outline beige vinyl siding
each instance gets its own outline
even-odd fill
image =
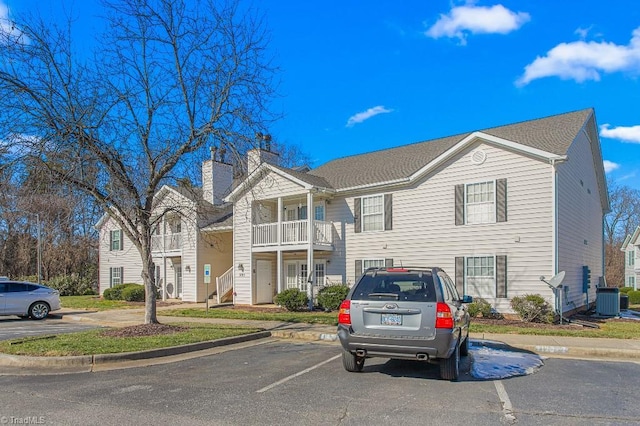
[[[254,304],[255,280],[253,272],[256,267],[255,259],[252,255],[251,237],[252,233],[252,206],[261,200],[270,200],[270,202],[275,198],[296,195],[306,198],[306,192],[302,186],[271,171],[268,171],[264,177],[253,185],[249,191],[245,191],[234,203],[233,226],[233,255],[234,277],[235,304]],[[277,220],[276,208],[272,207],[273,221]],[[277,273],[277,266],[275,261],[272,266],[272,272]],[[244,273],[237,268],[239,264],[244,265]],[[276,282],[275,275],[272,282]]]
[[[253,192],[247,192],[239,199],[234,203],[233,226],[233,256],[234,278],[234,291],[236,295],[234,298],[234,304],[251,304],[252,299],[251,278],[252,263],[251,258],[251,239],[252,231],[251,208],[253,196]],[[239,265],[243,265],[244,271],[239,270]]]
[[[508,285],[508,297],[537,292],[551,301],[552,296],[546,285],[540,282],[539,277],[552,269],[552,177],[550,165],[542,161],[484,143],[477,143],[454,157],[413,187],[393,191],[393,230],[385,231],[354,233],[353,224],[354,196],[346,198],[347,209],[338,209],[345,200],[333,199],[345,228],[346,276],[351,280],[355,279],[355,259],[393,258],[395,265],[413,265],[442,266],[453,278],[455,267],[455,256],[484,256],[507,255]],[[455,226],[454,185],[500,179],[507,178],[507,222]],[[471,164],[470,155],[477,148],[483,149],[488,156],[482,165]],[[488,300],[500,310],[510,310],[508,299]]]
[[[204,280],[204,264],[211,264],[211,281],[208,287],[209,294],[212,294],[216,289],[216,277],[220,276],[232,266],[233,246],[233,240],[232,231],[227,232],[219,232],[202,234],[199,240],[198,249],[198,265],[194,272],[197,285],[199,294],[198,301],[204,301],[207,290]]]
[[[110,231],[122,229],[112,218],[108,218],[100,229],[99,246],[99,290],[101,295],[105,289],[110,288],[110,268],[123,268],[123,283],[134,283],[143,284],[141,275],[142,267],[141,257],[137,249],[123,231],[122,234],[122,250],[110,251]]]
[[[629,243],[625,251],[622,252],[624,256],[625,271],[624,282],[623,286],[629,286],[629,277],[634,277],[635,283],[635,288],[640,288],[640,245],[634,245]],[[630,252],[634,252],[634,265],[629,265],[628,261]],[[609,283],[609,285],[617,285],[617,283]]]
[[[204,293],[199,293],[197,287],[197,273],[199,272],[197,266],[197,257],[198,233],[195,214],[194,210],[188,210],[182,217],[182,254],[180,259],[182,271],[182,295],[181,299],[186,302],[200,302],[204,301],[205,297]],[[187,266],[190,266],[190,272],[187,271]]]
[[[353,274],[349,275],[349,266],[347,265],[346,242],[350,236],[346,234],[353,231],[353,223],[352,206],[350,207],[344,197],[335,197],[325,204],[325,219],[333,223],[333,244],[334,250],[328,253],[328,258],[329,262],[326,266],[326,270],[327,278],[333,283],[353,284]]]
[[[567,152],[568,161],[558,165],[558,270],[566,273],[563,285],[569,286],[568,300],[562,310],[569,310],[582,306],[586,303],[586,296],[583,292],[582,283],[582,265],[588,265],[591,271],[591,286],[588,297],[589,303],[595,302],[597,280],[602,276],[603,213],[594,167],[594,162],[589,141],[585,133],[581,131]]]
[[[182,269],[182,293],[181,300],[188,302],[204,301],[204,294],[199,295],[196,288],[197,270],[197,248],[198,238],[196,205],[193,202],[172,191],[166,194],[158,204],[154,211],[162,213],[164,211],[180,211],[181,235],[181,254],[177,255],[171,254],[166,254],[166,272],[165,289],[172,288],[174,291],[167,296],[173,298],[178,298],[176,278],[176,271],[175,267],[179,264]],[[161,275],[163,275],[165,269],[163,256],[158,256],[157,264],[161,265]],[[190,266],[190,272],[187,271],[187,266]]]

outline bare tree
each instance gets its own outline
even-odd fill
[[[624,256],[620,249],[625,237],[633,232],[640,223],[640,191],[626,186],[610,184],[609,191],[611,211],[605,218],[605,256],[606,278],[607,282],[613,285],[624,282]]]
[[[0,93],[0,139],[12,139],[24,155],[31,155],[58,178],[86,194],[113,217],[140,253],[143,267],[142,276],[146,292],[145,323],[157,323],[154,275],[151,250],[151,232],[160,217],[154,210],[154,195],[160,187],[176,178],[192,157],[211,145],[222,147],[237,157],[252,145],[254,132],[264,129],[271,116],[267,107],[272,91],[273,69],[264,57],[267,44],[264,26],[255,11],[234,1],[194,0],[104,0],[106,33],[96,42],[98,46],[92,58],[76,52],[71,35],[72,18],[62,28],[31,16],[15,20],[12,33],[1,33]]]

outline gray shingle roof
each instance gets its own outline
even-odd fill
[[[323,188],[333,188],[323,177],[311,174],[307,172],[302,172],[274,165],[270,165],[273,167],[282,171],[287,174],[300,180],[316,187]]]
[[[448,150],[473,132],[461,134],[369,153],[336,159],[306,173],[307,177],[301,179],[311,183],[314,178],[323,179],[325,187],[339,189],[385,182],[407,178]],[[480,130],[484,133],[557,155],[565,155],[569,147],[586,121],[594,113],[592,108],[528,121]],[[294,174],[289,169],[287,173]]]

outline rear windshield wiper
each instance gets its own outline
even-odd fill
[[[392,298],[397,300],[399,299],[399,295],[395,293],[371,293],[367,296],[369,297],[388,298]]]

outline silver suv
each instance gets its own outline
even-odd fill
[[[416,360],[439,363],[441,379],[458,380],[460,355],[468,355],[470,317],[464,304],[472,302],[471,296],[460,297],[453,282],[441,268],[371,268],[366,270],[342,303],[339,313],[338,335],[342,346],[342,357],[344,368],[352,373],[362,371],[366,358],[379,357]]]

